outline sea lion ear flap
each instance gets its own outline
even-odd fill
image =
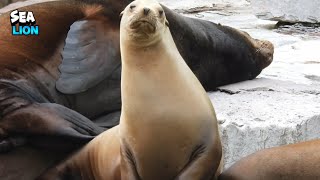
[[[165,19],[165,23],[167,27],[169,27],[169,23],[167,19]]]
[[[75,94],[87,91],[89,89],[97,85],[112,74],[114,70],[120,66],[120,51],[118,43],[118,39],[114,37],[113,32],[109,32],[105,26],[107,22],[103,20],[81,20],[83,21],[78,21],[72,24],[66,38],[64,48],[62,54],[62,62],[59,68],[61,74],[56,84],[56,89],[62,93],[67,94]]]
[[[120,18],[121,19],[124,13],[124,11],[122,11],[119,16]]]

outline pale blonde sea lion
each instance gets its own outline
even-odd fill
[[[133,2],[123,11],[120,32],[120,39],[122,62],[122,78],[121,82],[122,94],[122,110],[120,125],[101,134],[91,142],[87,146],[64,163],[50,170],[38,179],[95,179],[114,180],[118,179],[125,180],[171,180],[175,179],[188,180],[208,180],[215,179],[219,172],[218,168],[222,157],[222,150],[215,113],[210,100],[201,84],[189,68],[179,53],[172,38],[163,9],[156,0],[138,0]]]
[[[121,83],[122,109],[120,121],[121,173],[122,180],[140,179],[145,180],[171,180],[175,179],[188,180],[206,180],[213,179],[220,163],[222,150],[216,117],[212,104],[201,84],[182,58],[175,44],[169,29],[165,13],[160,4],[155,0],[137,0],[127,6],[122,14],[120,33],[120,44],[122,63],[122,78]]]

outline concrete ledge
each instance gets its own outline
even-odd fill
[[[254,80],[227,86],[219,88],[221,92],[209,93],[215,108],[220,125],[221,135],[224,147],[225,163],[225,167],[228,167],[241,158],[262,149],[293,143],[319,138],[320,136],[320,91],[312,85],[301,85],[290,82],[261,78]]]

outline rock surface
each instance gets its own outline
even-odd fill
[[[267,19],[288,22],[294,22],[292,23],[299,22],[320,23],[320,10],[319,12],[320,4],[320,0],[251,0],[252,5],[255,12],[258,17],[263,19]]]
[[[224,150],[225,169],[243,157],[262,149],[314,139],[320,138],[320,33],[309,33],[305,31],[306,27],[300,27],[298,32],[293,27],[292,31],[284,31],[280,29],[275,29],[276,22],[258,19],[254,14],[247,2],[234,4],[229,1],[226,3],[217,4],[210,11],[200,12],[194,10],[203,9],[204,4],[197,2],[190,2],[189,7],[185,7],[189,0],[183,2],[177,1],[162,0],[163,3],[169,6],[173,3],[178,3],[183,4],[180,9],[178,5],[172,7],[181,12],[196,12],[186,16],[208,20],[241,29],[247,32],[255,38],[270,40],[275,46],[274,62],[262,72],[257,78],[253,80],[230,85],[219,88],[219,91],[208,93],[214,105],[219,121]]]

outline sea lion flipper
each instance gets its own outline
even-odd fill
[[[64,179],[69,180],[90,179],[121,180],[120,164],[121,161],[120,152],[119,125],[102,133],[79,150],[64,160],[59,163],[54,165],[43,172],[36,180],[53,180]]]
[[[120,60],[118,38],[116,33],[114,33],[111,27],[105,27],[103,20],[85,20],[81,21],[78,21],[72,24],[68,33],[64,49],[62,53],[63,61],[59,68],[61,73],[60,77],[56,83],[56,86],[59,91],[66,94],[73,94],[83,92],[99,83],[111,74],[120,64]]]
[[[0,128],[6,134],[8,138],[13,134],[24,134],[27,138],[29,143],[37,146],[48,147],[69,148],[73,149],[82,145],[88,142],[104,130],[85,117],[78,113],[61,105],[50,103],[35,103],[19,109],[5,116],[1,121]]]
[[[189,163],[184,168],[176,179],[182,180],[187,179],[189,178],[187,177],[192,177],[195,179],[205,179],[216,180],[218,176],[221,172],[222,164],[223,166],[222,150],[216,147],[206,147],[201,145],[197,147],[196,147],[192,153]],[[221,143],[219,146],[221,147]]]

